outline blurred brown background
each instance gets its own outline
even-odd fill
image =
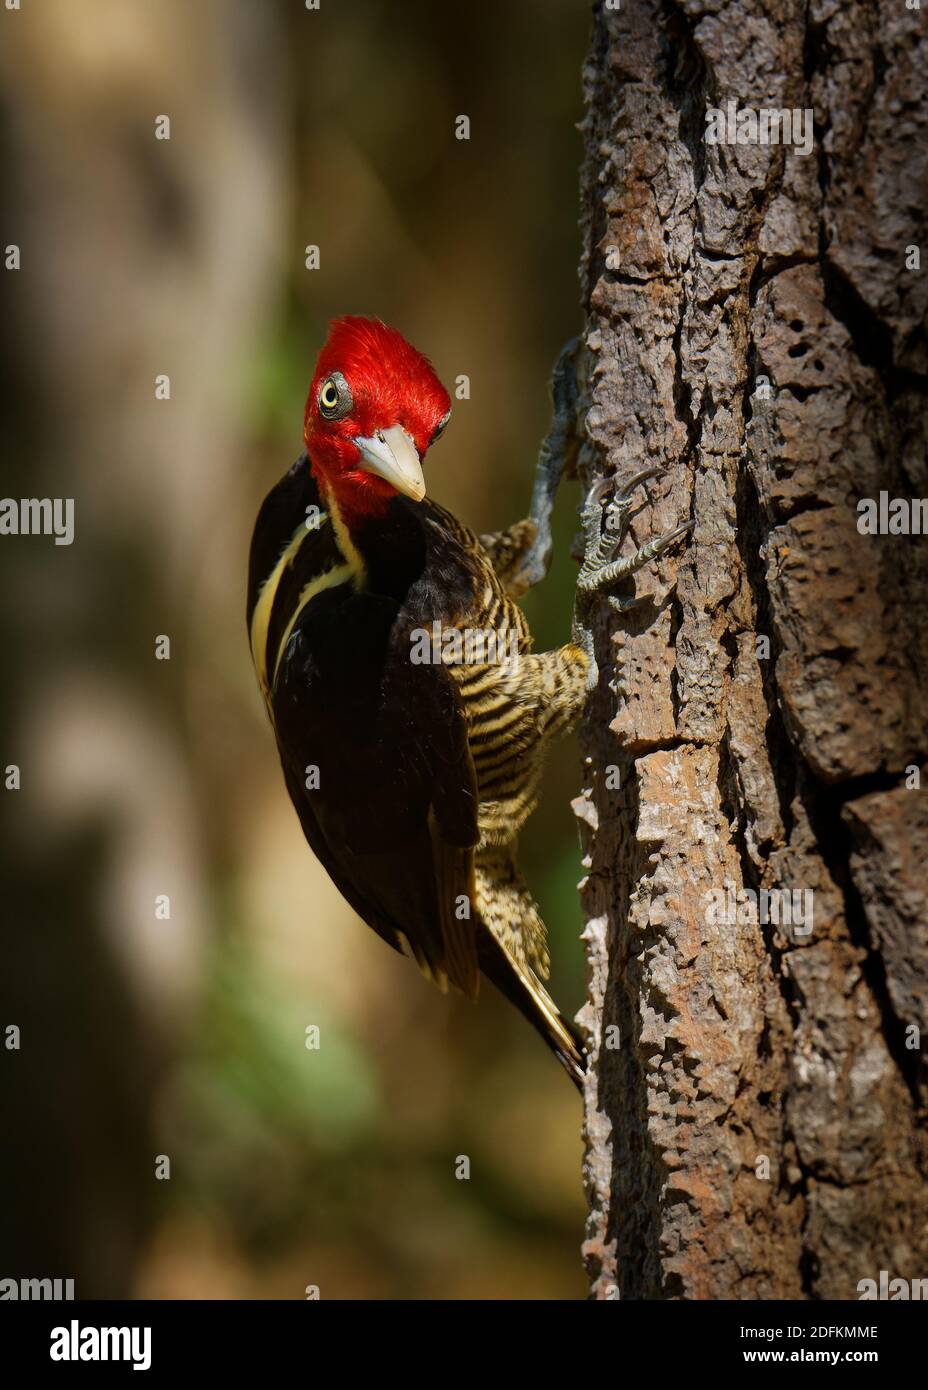
[[[76,540],[69,548],[42,536],[1,538],[4,676],[0,699],[0,763],[22,767],[22,790],[4,792],[1,1025],[21,1028],[21,1049],[0,1048],[2,1086],[0,1276],[75,1277],[78,1296],[297,1297],[312,1283],[327,1297],[581,1297],[580,1103],[541,1041],[487,986],[477,1007],[442,997],[352,916],[313,859],[290,807],[250,665],[243,614],[247,545],[259,500],[299,453],[303,397],[330,316],[346,312],[382,315],[430,355],[447,385],[464,372],[472,385],[426,471],[434,496],[480,530],[525,514],[536,447],[548,423],[547,374],[563,342],[580,328],[575,275],[580,70],[588,33],[587,7],[555,0],[384,3],[222,0],[28,0],[21,11],[0,10],[0,170],[6,195],[2,243],[21,247],[21,270],[3,272],[3,495],[75,498]],[[524,839],[524,864],[553,934],[556,997],[572,1013],[583,997],[578,843],[568,803],[577,786],[575,746],[551,764],[545,799]],[[527,604],[540,647],[564,640],[572,606],[574,495],[561,499],[555,572]],[[321,1025],[322,1051],[305,1050],[304,1029]],[[171,636],[171,661],[154,660],[157,635]],[[155,895],[170,894],[171,920],[155,919]],[[305,245],[319,244],[321,269],[304,269]],[[471,117],[470,142],[453,138],[457,115]],[[455,1180],[455,1157],[471,1157],[471,1181]],[[170,1156],[171,1181],[155,1180],[156,1155]],[[155,400],[157,374],[170,375],[171,400]],[[157,116],[170,115],[171,141],[155,140]]]

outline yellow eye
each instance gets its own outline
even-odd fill
[[[324,418],[332,420],[341,420],[353,410],[352,394],[345,378],[341,372],[335,371],[322,383],[318,397],[319,412]]]

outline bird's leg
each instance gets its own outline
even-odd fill
[[[579,339],[572,339],[561,352],[552,373],[551,386],[553,413],[551,427],[539,450],[529,516],[535,531],[530,544],[513,568],[507,587],[514,593],[523,593],[543,579],[549,568],[553,549],[551,519],[554,501],[560,482],[569,464],[576,456],[578,445],[577,429],[578,389],[576,374],[576,357]]]
[[[596,685],[598,677],[589,618],[595,597],[635,573],[651,560],[661,555],[678,539],[690,531],[695,523],[691,520],[640,547],[633,555],[623,558],[614,558],[627,533],[634,491],[647,480],[664,472],[662,467],[649,467],[634,474],[618,491],[615,479],[600,480],[588,492],[581,513],[581,520],[586,538],[585,551],[577,582],[573,634],[573,641],[584,649],[590,663],[588,689]],[[635,596],[623,597],[609,596],[610,605],[618,612],[626,612],[639,601]],[[604,509],[603,500],[611,493],[613,498]]]

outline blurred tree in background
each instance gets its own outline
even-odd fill
[[[471,385],[428,469],[433,494],[480,531],[524,513],[535,450],[548,422],[547,373],[562,343],[578,329],[576,181],[585,8],[549,3],[343,3],[308,12],[301,2],[50,0],[0,14],[5,242],[21,246],[21,270],[3,274],[3,493],[75,498],[76,542],[64,548],[41,536],[3,539],[5,680],[0,705],[3,763],[22,766],[22,790],[4,792],[4,936],[0,1023],[22,1028],[21,1050],[3,1052],[2,1273],[76,1278],[78,1296],[300,1296],[311,1282],[327,1297],[581,1296],[580,1109],[563,1076],[529,1029],[487,988],[477,1008],[438,995],[355,919],[312,858],[289,805],[251,670],[243,620],[247,542],[259,500],[300,451],[303,397],[329,317],[346,311],[383,316],[429,354],[446,383],[466,374]],[[570,1012],[582,999],[577,839],[568,804],[576,786],[576,748],[569,744],[551,766],[545,799],[525,839],[524,862],[553,934],[556,993]],[[539,647],[564,639],[572,605],[572,498],[561,499],[555,572],[527,604]],[[471,1156],[471,1180],[454,1179],[456,1155]],[[171,637],[171,661],[154,659],[158,634]],[[171,1158],[171,1181],[155,1180],[157,1155]],[[155,376],[170,376],[170,401],[155,398]],[[155,897],[170,894],[170,920],[155,918]],[[322,1028],[321,1051],[303,1046],[311,1024]],[[459,114],[471,118],[470,141],[454,139]],[[155,140],[158,116],[170,115],[171,140]],[[320,269],[304,268],[308,244],[320,246]]]

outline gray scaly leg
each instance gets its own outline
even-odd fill
[[[586,538],[585,552],[577,583],[573,636],[574,642],[583,648],[590,662],[588,688],[592,689],[598,681],[598,672],[594,656],[590,617],[595,596],[634,574],[651,560],[663,554],[674,542],[692,529],[695,523],[691,520],[662,536],[648,542],[629,557],[614,559],[627,533],[634,491],[647,480],[666,471],[660,467],[650,467],[637,472],[620,487],[615,479],[600,480],[591,487],[581,512],[581,519]],[[609,596],[610,605],[618,612],[625,612],[638,602],[638,598]],[[604,510],[602,502],[611,492],[613,497]]]
[[[570,460],[575,457],[578,446],[577,432],[578,390],[576,375],[576,358],[579,340],[574,338],[562,350],[554,367],[551,384],[553,411],[552,425],[539,450],[529,516],[536,529],[534,539],[520,562],[516,582],[522,592],[541,581],[548,571],[552,553],[551,517],[558,486]]]

